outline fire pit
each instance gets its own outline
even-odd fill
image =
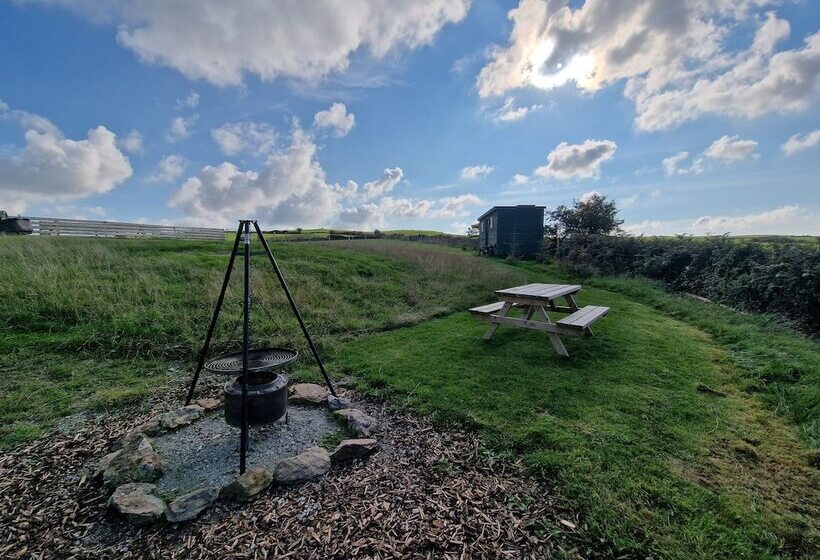
[[[190,405],[200,373],[206,365],[205,361],[228,286],[241,240],[244,238],[242,254],[244,258],[243,328],[242,352],[222,356],[208,362],[207,369],[214,373],[241,374],[225,386],[226,399],[225,416],[227,424],[241,427],[239,473],[245,474],[249,435],[249,425],[271,424],[287,413],[287,377],[280,368],[296,359],[297,354],[294,350],[278,348],[252,349],[250,340],[251,280],[250,268],[251,262],[251,227],[255,230],[290,305],[292,313],[297,320],[308,345],[332,395],[337,395],[329,376],[298,310],[273,254],[256,220],[241,220],[238,227],[221,289],[186,399],[186,406]]]
[[[295,350],[281,348],[252,349],[248,352],[247,403],[248,425],[260,425],[271,424],[286,414],[288,401],[287,389],[288,379],[283,370],[284,366],[292,362],[299,356]],[[225,419],[228,424],[237,427],[241,427],[242,417],[242,351],[213,359],[205,364],[205,369],[213,373],[237,376],[225,385]]]

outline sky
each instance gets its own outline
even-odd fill
[[[820,2],[809,0],[520,0],[407,0],[233,0],[0,0],[0,209],[23,215],[169,224],[230,227],[240,218],[255,218],[269,228],[428,229],[460,233],[493,205],[538,204],[549,208],[601,194],[617,202],[625,230],[637,234],[820,234]]]

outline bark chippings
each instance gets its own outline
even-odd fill
[[[389,411],[384,405],[368,403],[368,410],[383,428],[379,436],[380,452],[363,462],[336,467],[322,478],[294,488],[270,487],[248,504],[218,503],[185,526],[166,525],[135,528],[106,514],[106,503],[111,492],[92,480],[91,470],[110,449],[111,444],[146,420],[126,414],[99,417],[67,434],[53,433],[32,443],[8,450],[0,458],[0,557],[10,559],[33,558],[115,558],[122,560],[141,558],[278,558],[285,554],[298,559],[365,558],[550,558],[560,550],[571,550],[572,534],[581,523],[564,505],[545,481],[529,476],[520,465],[503,461],[487,462],[476,434],[436,431],[426,420]]]

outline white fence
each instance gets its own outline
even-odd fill
[[[225,230],[217,228],[183,227],[100,221],[62,219],[56,218],[30,217],[35,235],[50,236],[95,237],[153,237],[198,240],[225,240]]]

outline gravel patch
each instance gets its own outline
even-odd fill
[[[156,482],[158,494],[165,496],[172,495],[177,496],[205,486],[221,486],[229,482],[238,475],[240,429],[227,425],[221,409],[186,427],[154,438],[154,448],[166,462],[165,474]],[[288,422],[283,418],[270,425],[250,427],[250,450],[247,456],[248,468],[255,466],[272,467],[280,460],[297,454],[311,447],[319,445],[323,436],[338,430],[338,426],[324,408],[289,405]]]

